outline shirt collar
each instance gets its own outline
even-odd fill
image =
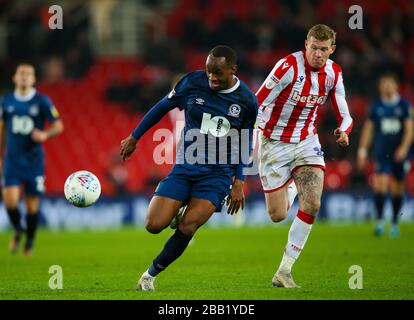
[[[381,97],[381,100],[384,105],[389,106],[393,106],[397,104],[400,100],[400,96],[401,95],[397,94],[395,95],[389,99],[385,99]]]
[[[30,101],[35,95],[36,93],[36,89],[32,88],[28,93],[29,94],[23,95],[19,94],[17,90],[14,91],[14,96],[17,101],[24,102]]]
[[[230,93],[235,91],[240,85],[240,81],[235,75],[234,77],[236,81],[235,85],[232,87],[228,89],[217,91],[220,93]]]

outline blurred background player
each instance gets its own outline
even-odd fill
[[[405,189],[405,177],[409,169],[409,163],[408,159],[413,138],[413,119],[412,114],[413,110],[409,102],[399,95],[397,75],[391,73],[384,73],[379,79],[378,86],[380,97],[372,103],[368,112],[368,117],[363,126],[357,156],[357,165],[360,170],[366,170],[368,162],[368,151],[373,139],[373,156],[375,163],[375,171],[373,183],[374,200],[377,216],[377,224],[374,231],[375,235],[380,236],[384,233],[384,224],[383,217],[384,205],[388,192],[391,191],[392,205],[392,225],[390,231],[390,236],[395,237],[399,235],[398,222],[398,217],[402,206]]]
[[[206,61],[206,71],[197,71],[189,73],[180,80],[171,92],[151,109],[129,137],[122,141],[120,151],[121,156],[124,160],[128,159],[135,150],[137,142],[147,130],[157,123],[166,113],[177,107],[185,110],[185,126],[183,132],[185,138],[177,154],[177,162],[168,176],[160,182],[149,205],[146,221],[146,229],[156,235],[169,225],[183,204],[188,204],[173,236],[168,240],[163,249],[139,280],[137,289],[146,291],[153,290],[155,277],[182,254],[197,229],[209,220],[213,213],[220,210],[227,195],[228,213],[233,214],[245,205],[243,191],[244,177],[243,173],[244,163],[235,164],[232,155],[236,155],[238,163],[240,159],[240,148],[233,149],[234,141],[228,139],[229,129],[236,129],[239,136],[241,129],[249,129],[249,139],[247,147],[250,149],[253,128],[257,114],[257,101],[253,92],[240,80],[235,76],[237,69],[237,56],[232,48],[225,46],[217,46],[210,51]],[[191,147],[191,157],[198,148],[195,163],[188,158]],[[223,157],[223,151],[227,159],[223,164],[217,161]],[[224,143],[226,151],[220,148],[220,137]],[[210,147],[214,150],[212,159],[209,152]],[[195,134],[203,139],[194,141]]]
[[[282,261],[272,280],[273,286],[292,288],[297,287],[291,275],[291,268],[303,249],[312,227],[316,215],[320,208],[324,177],[325,163],[315,125],[317,110],[329,97],[337,117],[339,127],[335,129],[334,134],[339,145],[345,147],[349,145],[348,135],[351,131],[353,122],[349,112],[346,100],[341,67],[328,58],[335,50],[336,33],[328,26],[319,24],[310,29],[305,40],[305,50],[296,52],[278,61],[257,93],[259,106],[258,127],[261,131],[259,135],[259,171],[265,195],[267,210],[273,222],[279,222],[285,219],[296,192],[296,185],[299,195],[299,209],[289,231],[287,243]],[[294,184],[290,184],[293,178]]]
[[[18,65],[13,78],[15,86],[15,91],[4,96],[1,102],[0,139],[1,143],[2,185],[2,191],[3,201],[9,217],[10,222],[14,229],[15,233],[9,244],[9,249],[12,254],[17,252],[23,230],[20,222],[21,218],[18,206],[20,198],[20,186],[24,186],[26,210],[26,241],[24,247],[24,255],[31,255],[38,221],[40,197],[45,192],[44,185],[44,151],[42,145],[45,141],[63,131],[63,124],[56,109],[48,97],[38,93],[34,87],[35,83],[35,68],[30,64],[23,63]],[[46,120],[52,123],[51,127],[47,130],[44,129]],[[5,150],[3,161],[3,148]]]

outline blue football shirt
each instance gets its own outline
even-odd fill
[[[250,140],[256,119],[258,106],[255,94],[244,82],[236,78],[236,84],[230,89],[218,91],[212,90],[209,85],[206,71],[195,71],[184,76],[177,84],[168,96],[167,100],[185,112],[185,126],[182,132],[181,142],[177,154],[176,164],[189,165],[219,165],[223,168],[227,166],[232,168],[243,161],[242,153],[248,151],[249,145],[248,140],[250,131]]]
[[[5,95],[1,101],[0,108],[1,117],[6,127],[6,142],[5,161],[10,161],[13,163],[25,166],[29,166],[38,161],[42,161],[44,153],[42,145],[33,141],[31,134],[34,128],[43,130],[46,122],[47,121],[53,122],[59,118],[59,114],[51,101],[48,97],[37,92],[34,88],[26,97],[19,96],[16,92]]]
[[[393,154],[401,142],[404,130],[404,121],[411,116],[411,107],[408,101],[400,97],[394,102],[389,103],[379,99],[373,102],[369,110],[369,119],[371,119],[374,124],[374,137],[373,135],[374,154],[376,157],[389,156]]]

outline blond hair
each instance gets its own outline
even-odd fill
[[[333,29],[326,25],[322,24],[318,24],[309,29],[307,36],[307,40],[309,40],[311,36],[320,41],[331,40],[331,45],[335,44],[336,37],[336,33]]]

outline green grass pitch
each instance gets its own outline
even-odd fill
[[[271,279],[279,263],[287,239],[288,225],[233,228],[201,228],[183,256],[156,278],[156,292],[139,292],[135,290],[136,281],[162,247],[173,231],[168,229],[158,235],[152,235],[139,228],[127,228],[115,231],[87,232],[63,232],[39,231],[35,256],[27,258],[20,253],[12,257],[6,249],[11,232],[0,233],[0,299],[155,299],[197,299],[273,300],[288,299],[414,299],[414,224],[401,224],[401,237],[392,240],[386,235],[382,238],[375,238],[372,234],[373,224],[341,225],[334,226],[317,221],[312,231],[306,247],[293,270],[295,281],[303,287],[299,289],[271,288]],[[48,272],[51,265],[61,265],[63,272],[63,290],[51,290],[48,285],[51,276]],[[348,283],[352,274],[348,273],[351,265],[360,265],[363,271],[363,289],[350,290]]]

